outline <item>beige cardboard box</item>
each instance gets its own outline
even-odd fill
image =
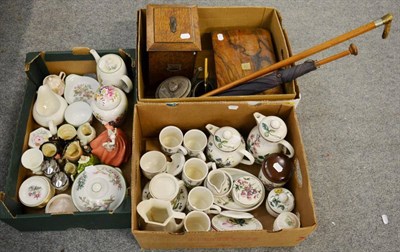
[[[209,74],[210,78],[215,80],[215,69],[211,39],[211,32],[239,28],[263,28],[268,30],[272,35],[275,48],[275,54],[278,62],[291,56],[291,51],[289,42],[285,31],[282,25],[282,19],[279,11],[273,8],[265,7],[198,7],[198,18],[201,40],[201,51],[197,52],[195,63],[195,69],[200,66],[204,66],[204,59],[208,57]],[[137,76],[138,102],[171,102],[217,101],[226,100],[233,101],[248,100],[279,101],[289,103],[296,103],[300,100],[299,92],[296,81],[289,82],[258,95],[213,97],[195,97],[179,98],[159,99],[155,97],[157,86],[149,82],[149,54],[146,50],[146,9],[140,9],[137,13],[138,15],[137,20]]]
[[[299,243],[315,230],[317,223],[307,165],[306,157],[301,137],[299,125],[294,106],[292,105],[239,102],[213,102],[187,103],[183,102],[174,105],[159,103],[140,103],[135,106],[134,115],[134,130],[133,134],[134,140],[132,171],[132,232],[142,248],[151,249],[196,248],[258,247],[283,246],[293,246]],[[174,125],[178,127],[184,132],[194,128],[202,130],[208,135],[205,129],[205,124],[210,123],[220,127],[225,126],[231,126],[237,129],[245,137],[256,124],[253,113],[259,112],[265,115],[273,115],[281,117],[288,126],[288,134],[286,138],[293,146],[295,150],[294,160],[295,164],[295,171],[289,183],[285,187],[292,191],[295,197],[295,207],[294,212],[300,216],[301,222],[301,227],[296,229],[273,232],[272,227],[274,219],[265,209],[265,202],[251,213],[263,223],[263,230],[257,231],[217,231],[174,234],[142,230],[140,228],[140,218],[136,211],[136,206],[141,200],[143,187],[148,180],[141,175],[139,161],[142,154],[151,149],[160,149],[158,141],[158,135],[161,129],[168,125]],[[245,166],[240,164],[237,168],[245,170],[257,176],[260,169],[259,165]]]

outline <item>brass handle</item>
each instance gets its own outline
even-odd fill
[[[170,16],[170,24],[169,22],[170,27],[170,31],[173,33],[175,33],[177,28],[177,21],[175,16]]]
[[[383,39],[386,39],[388,36],[390,31],[391,25],[391,23],[393,19],[393,15],[390,13],[389,13],[385,15],[380,19],[375,21],[375,26],[377,27],[383,25],[385,25],[384,30],[382,36]]]

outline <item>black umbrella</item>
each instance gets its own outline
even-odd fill
[[[320,66],[327,63],[351,54],[356,56],[358,53],[357,47],[353,44],[351,44],[348,50],[342,52],[319,61],[308,60],[303,63],[290,68],[278,70],[242,84],[221,92],[214,96],[226,96],[249,95],[256,94],[275,87],[282,84],[289,82],[305,74],[317,69]]]

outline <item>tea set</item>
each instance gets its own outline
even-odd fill
[[[24,151],[21,157],[21,165],[28,170],[28,178],[24,180],[19,189],[19,199],[26,207],[45,208],[45,213],[71,213],[77,211],[114,211],[120,206],[126,195],[126,185],[122,172],[118,167],[129,160],[131,153],[131,141],[120,127],[123,123],[128,109],[128,100],[126,94],[132,90],[132,83],[128,76],[125,64],[120,56],[115,54],[107,54],[101,57],[93,48],[90,52],[96,61],[96,78],[89,76],[82,76],[72,73],[67,75],[64,71],[57,74],[50,74],[43,79],[43,83],[38,89],[32,110],[33,119],[40,126],[29,132],[28,149]],[[94,120],[100,122],[105,128],[99,135],[93,125]]]
[[[293,214],[295,197],[284,185],[290,180],[294,169],[292,159],[294,155],[294,148],[285,138],[287,134],[287,128],[285,122],[277,116],[265,116],[255,111],[253,115],[257,124],[250,132],[246,141],[238,130],[229,126],[218,126],[211,124],[206,124],[204,130],[198,129],[190,129],[185,133],[178,127],[174,125],[167,125],[160,130],[158,136],[159,150],[155,149],[147,151],[140,157],[139,164],[142,175],[148,180],[142,191],[142,200],[136,208],[141,220],[139,225],[141,229],[174,232],[245,230],[263,230],[262,223],[249,212],[255,210],[263,204],[266,212],[275,218],[273,230],[296,228],[300,227],[300,221],[296,214]],[[240,165],[252,165],[255,163],[260,166],[259,175],[254,175],[235,166]],[[208,131],[209,137],[203,131]]]

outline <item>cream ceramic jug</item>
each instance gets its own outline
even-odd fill
[[[98,82],[102,85],[111,85],[119,88],[128,93],[133,89],[133,85],[131,79],[127,75],[127,69],[125,64],[123,60],[119,55],[115,54],[107,54],[101,57],[96,50],[92,49],[91,48],[90,52],[95,59],[97,64],[96,70]]]
[[[234,167],[241,163],[247,165],[252,165],[254,162],[254,158],[252,154],[246,150],[245,146],[245,142],[243,138],[239,132],[235,128],[228,126],[222,127],[220,128],[216,126],[211,124],[207,124],[206,127],[210,134],[208,141],[206,153],[208,158],[217,164],[218,167]]]
[[[256,111],[253,115],[257,123],[257,124],[250,132],[247,139],[247,149],[254,157],[256,163],[261,164],[267,155],[273,153],[280,153],[282,152],[290,158],[294,157],[294,148],[288,141],[284,140],[287,134],[287,127],[284,121],[280,118],[276,116],[265,116],[257,112]]]
[[[44,127],[48,127],[53,135],[57,134],[57,130],[56,126],[60,125],[64,120],[64,113],[68,105],[65,99],[51,90],[49,86],[43,85],[38,88],[37,94],[37,98],[33,106],[32,114],[35,121],[40,125]]]

